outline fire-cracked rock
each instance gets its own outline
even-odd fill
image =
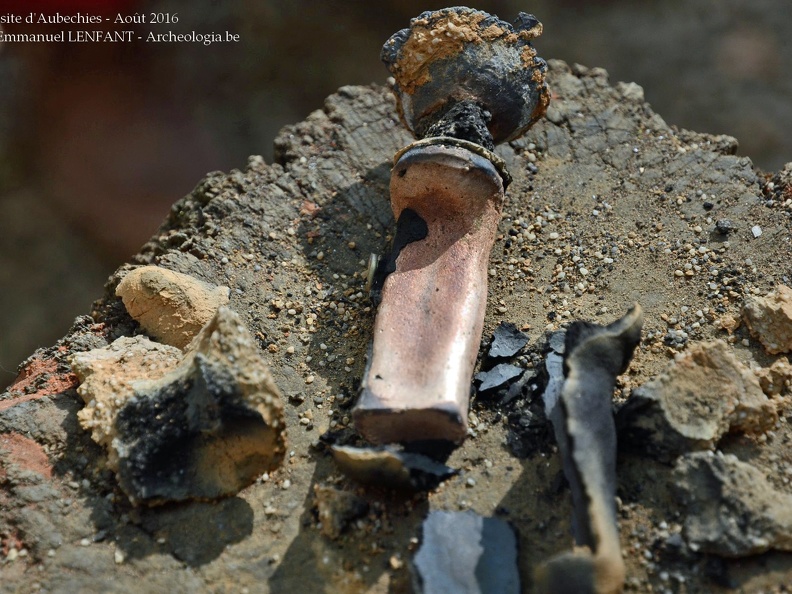
[[[732,355],[724,341],[718,340],[695,345],[681,355],[662,373],[634,391],[617,416],[620,440],[634,445],[665,461],[673,460],[676,456],[692,450],[712,449],[724,434],[731,432],[763,432],[773,427],[778,419],[775,404],[765,396],[755,375]]]
[[[682,456],[675,466],[673,486],[676,495],[686,511],[685,534],[690,544],[700,551],[731,557],[757,554],[772,549],[792,551],[792,496],[774,488],[762,472],[753,465],[739,460],[733,455],[715,455],[710,452],[699,452]]]
[[[238,315],[228,308],[220,308],[215,316],[200,333],[190,351],[178,362],[173,347],[164,347],[143,339],[121,338],[106,348],[73,355],[72,365],[82,384],[78,391],[88,406],[79,414],[83,427],[92,431],[93,438],[108,449],[108,464],[117,474],[119,484],[133,503],[154,503],[192,499],[210,499],[234,494],[280,463],[285,451],[285,426],[279,392],[250,335]]]
[[[92,440],[108,449],[108,467],[118,470],[118,453],[111,443],[116,436],[115,421],[118,413],[135,393],[135,384],[156,381],[175,368],[184,356],[180,350],[172,346],[156,343],[143,336],[119,338],[106,347],[75,354],[69,360],[81,384],[77,390],[87,405],[77,413],[82,428],[91,432]]]

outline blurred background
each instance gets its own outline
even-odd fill
[[[422,11],[448,5],[430,0],[228,0],[0,0],[0,14],[59,13],[123,14],[178,13],[179,24],[101,25],[112,31],[133,28],[137,34],[229,31],[241,36],[237,44],[71,43],[0,43],[0,389],[14,379],[17,365],[37,347],[50,345],[66,332],[75,316],[89,312],[92,301],[101,296],[104,280],[153,234],[173,203],[191,190],[206,172],[244,167],[248,154],[260,154],[271,161],[273,138],[283,125],[301,120],[341,85],[383,83],[388,73],[379,60],[381,43]],[[607,68],[613,81],[635,81],[644,87],[646,98],[669,124],[705,132],[730,134],[740,141],[739,153],[751,157],[758,166],[771,172],[792,159],[792,53],[790,0],[661,0],[643,2],[632,0],[482,0],[473,6],[512,21],[519,11],[535,13],[544,25],[544,34],[535,43],[540,56]],[[46,32],[96,28],[90,25],[3,26],[5,33]]]

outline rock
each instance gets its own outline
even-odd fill
[[[71,357],[72,368],[81,383],[77,391],[86,404],[78,413],[78,419],[83,429],[91,432],[92,439],[107,449],[109,468],[118,470],[118,453],[112,442],[116,435],[115,420],[118,414],[135,392],[134,384],[149,381],[155,381],[176,367],[185,355],[178,348],[153,342],[144,336],[119,338],[107,347],[76,354]]]
[[[458,471],[421,454],[400,451],[393,446],[370,448],[358,448],[347,446],[333,446],[332,450],[335,462],[342,472],[357,481],[368,485],[407,490],[431,490],[445,480],[457,474]]]
[[[672,485],[676,495],[686,511],[685,536],[692,547],[700,551],[730,557],[753,555],[772,549],[792,551],[792,496],[776,490],[759,469],[753,465],[739,460],[733,455],[715,455],[710,452],[698,452],[682,456],[675,466]]]
[[[167,344],[181,348],[186,347],[208,321],[212,319],[219,307],[228,303],[229,289],[205,283],[193,277],[156,266],[145,266],[131,270],[121,281],[116,288],[116,295],[120,297],[130,315],[139,322],[145,331],[155,338]]]
[[[776,396],[789,391],[792,381],[792,366],[786,357],[782,357],[777,360],[768,368],[761,368],[754,370],[762,389],[767,396]]]
[[[778,419],[775,405],[765,396],[755,375],[732,356],[724,340],[696,344],[686,352],[678,355],[673,363],[656,377],[633,391],[630,397],[617,414],[617,424],[622,442],[629,443],[664,461],[670,461],[679,455],[692,450],[713,449],[723,435],[729,432],[759,433],[771,429]]]
[[[618,82],[615,86],[616,90],[621,93],[625,100],[639,103],[643,103],[645,99],[644,96],[644,90],[641,86],[634,82]]]
[[[731,220],[727,219],[718,219],[715,224],[715,230],[717,234],[723,235],[727,235],[731,233],[735,230],[735,225]]]
[[[740,327],[741,323],[741,319],[737,316],[730,314],[726,314],[719,318],[716,322],[717,326],[726,331],[729,335],[733,334],[736,329]]]
[[[515,531],[509,524],[496,518],[486,518],[469,511],[465,512],[432,511],[424,522],[422,543],[413,560],[414,591],[419,594],[438,594],[451,593],[477,594],[484,593],[515,594],[520,592],[520,578],[518,570],[518,551]]]
[[[47,455],[40,444],[25,436],[17,433],[1,433],[0,438],[0,473],[4,474],[8,472],[7,465],[15,464],[19,469],[30,471],[37,475],[48,479],[52,477],[52,468]]]
[[[314,502],[317,512],[322,534],[331,539],[338,539],[352,521],[362,517],[368,513],[369,505],[365,500],[351,493],[332,487],[316,484],[314,488]]]
[[[751,297],[747,298],[743,308],[743,317],[753,337],[760,341],[768,353],[774,354],[792,351],[792,289],[784,285],[779,285],[776,291],[770,293],[764,297]]]
[[[238,315],[228,308],[222,307],[199,335],[188,353],[178,360],[179,350],[142,339],[121,338],[105,349],[74,355],[72,359],[74,370],[83,382],[78,391],[89,406],[79,414],[83,426],[92,431],[92,437],[108,449],[108,466],[116,472],[121,487],[135,504],[192,499],[210,499],[234,494],[280,463],[285,451],[284,421],[280,395],[255,344]]]

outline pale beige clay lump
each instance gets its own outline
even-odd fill
[[[187,275],[156,266],[144,266],[131,271],[120,281],[115,294],[121,298],[128,312],[143,328],[148,334],[162,342],[183,349],[214,316],[219,307],[228,303],[229,288],[206,283]]]
[[[634,391],[618,415],[621,437],[667,461],[687,451],[714,448],[723,436],[730,432],[761,433],[772,428],[778,420],[775,403],[765,395],[755,374],[736,359],[723,340],[694,344],[687,352],[680,354],[668,368]]]
[[[91,432],[92,440],[108,449],[108,467],[115,471],[118,469],[118,454],[112,443],[116,433],[114,422],[119,411],[135,393],[135,387],[158,381],[167,373],[175,368],[184,356],[180,350],[174,347],[157,343],[143,336],[119,338],[106,347],[72,355],[70,359],[72,369],[81,382],[77,391],[87,405],[77,413],[82,428]]]
[[[768,353],[773,354],[788,352],[792,351],[792,289],[780,284],[777,289],[763,297],[753,297],[746,300],[743,310],[743,316],[752,335],[762,343]]]

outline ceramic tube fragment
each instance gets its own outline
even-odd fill
[[[535,17],[521,13],[514,27],[484,12],[460,6],[422,14],[393,36],[383,46],[382,57],[394,77],[398,107],[405,125],[421,139],[398,154],[391,178],[391,206],[398,224],[392,251],[380,264],[372,284],[372,296],[378,307],[373,343],[354,416],[357,431],[373,443],[440,441],[459,443],[465,438],[471,378],[482,333],[487,291],[487,265],[500,218],[505,188],[511,179],[502,160],[491,151],[497,143],[519,137],[546,112],[549,95],[544,78],[546,67],[529,42],[542,31]]]
[[[402,246],[395,258],[395,269],[385,277],[374,332],[374,340],[360,398],[354,412],[356,427],[365,438],[374,443],[406,442],[432,440],[463,441],[467,431],[467,417],[471,378],[482,332],[487,293],[487,266],[502,209],[503,185],[500,176],[488,160],[462,148],[430,146],[416,148],[404,154],[394,168],[391,180],[391,199],[395,218],[404,221],[403,213],[408,212],[411,220],[420,219],[427,230],[425,237]]]

